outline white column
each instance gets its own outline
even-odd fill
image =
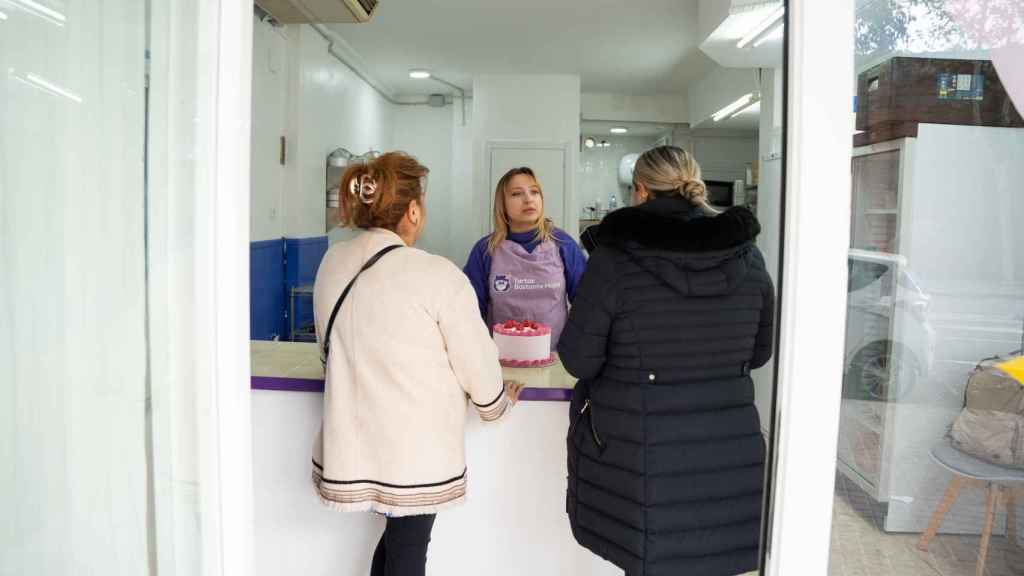
[[[802,574],[827,574],[828,566],[843,357],[846,295],[846,256],[849,238],[851,133],[850,96],[853,92],[854,0],[823,2],[816,0],[793,0],[788,3],[788,107],[785,222],[781,300],[781,347],[779,357],[779,398],[774,509],[767,574],[775,576]]]
[[[154,2],[153,7],[149,158],[150,171],[149,234],[153,439],[153,485],[155,505],[155,539],[159,573],[216,576],[252,573],[252,482],[248,326],[249,304],[249,223],[251,104],[252,3],[245,0]]]

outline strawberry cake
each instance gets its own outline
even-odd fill
[[[551,328],[546,325],[531,321],[522,321],[510,320],[502,324],[494,324],[493,329],[493,338],[498,348],[500,363],[506,367],[539,367],[548,366],[554,363],[554,356],[551,350]]]

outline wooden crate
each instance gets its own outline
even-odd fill
[[[900,57],[896,57],[859,74],[856,121],[857,129],[872,132],[892,130],[891,125],[911,123],[926,123],[1010,127],[1024,127],[1024,120],[1015,108],[999,78],[991,61]]]

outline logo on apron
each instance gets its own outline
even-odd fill
[[[511,285],[510,278],[506,275],[496,275],[494,279],[493,284],[494,291],[498,293],[502,293],[506,292],[510,289]]]

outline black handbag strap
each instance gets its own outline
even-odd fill
[[[333,308],[323,336],[323,344],[321,356],[321,361],[325,366],[329,355],[330,345],[330,338],[336,317],[343,303],[350,291],[357,278],[365,271],[374,265],[381,257],[394,250],[404,245],[391,245],[382,249],[372,256],[361,268],[347,285],[341,294]]]

